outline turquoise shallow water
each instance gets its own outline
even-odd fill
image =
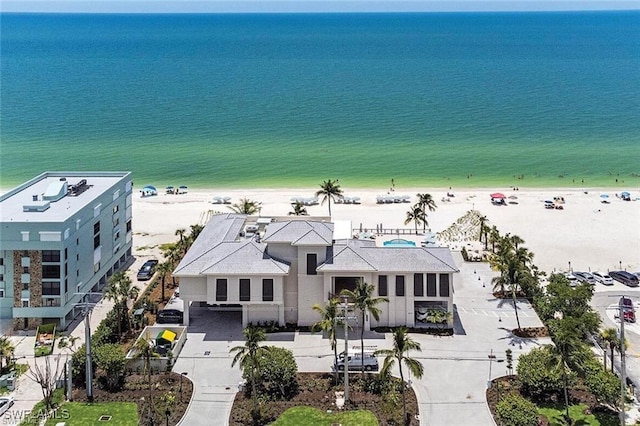
[[[133,170],[136,182],[194,186],[255,187],[316,186],[322,179],[337,178],[347,187],[388,187],[391,177],[401,186],[615,186],[637,187],[640,183],[637,155],[640,149],[640,14],[636,12],[575,13],[275,15],[2,15],[0,187],[12,186],[45,170]]]

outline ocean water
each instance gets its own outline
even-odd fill
[[[636,12],[565,13],[210,15],[81,15],[1,14],[0,136],[0,187],[10,187],[46,170],[132,170],[137,184],[237,187],[315,186],[326,178],[338,178],[344,187],[387,187],[393,177],[397,186],[472,187],[503,186],[617,186],[634,189],[640,185],[640,13]]]

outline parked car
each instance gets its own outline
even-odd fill
[[[569,282],[570,286],[573,287],[577,286],[578,282],[578,280],[576,276],[574,274],[570,273],[564,273],[565,277]]]
[[[166,309],[158,312],[156,319],[156,322],[162,324],[182,324],[183,320],[183,312],[173,309]]]
[[[137,275],[137,280],[142,281],[151,279],[155,272],[156,267],[158,263],[158,260],[153,259],[145,262],[138,272]]]
[[[610,271],[609,274],[611,278],[626,285],[630,287],[639,287],[639,280],[637,276],[628,272],[624,271]]]
[[[378,371],[379,367],[378,361],[376,356],[372,352],[368,352],[364,351],[364,371]],[[362,369],[362,358],[360,352],[348,353],[347,360],[348,370],[358,370],[358,371]],[[345,367],[345,356],[343,351],[339,356],[337,364],[334,368],[337,368],[338,371],[344,371]]]
[[[634,304],[631,298],[622,296],[619,302],[622,307],[624,320],[627,322],[635,323],[636,321]]]
[[[575,272],[574,270],[573,274],[577,279],[577,280],[581,282],[585,282],[594,285],[596,282],[595,278],[591,273],[587,272]]]
[[[0,415],[3,415],[14,403],[14,398],[10,396],[2,396],[4,397],[0,397]]]
[[[596,281],[604,285],[614,285],[613,280],[608,274],[599,272],[593,272],[592,276],[593,275]]]

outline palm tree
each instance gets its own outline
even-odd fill
[[[253,215],[260,212],[261,207],[261,203],[247,198],[246,197],[241,199],[236,203],[228,207],[233,211],[240,214]]]
[[[375,352],[376,357],[377,355],[385,356],[383,367],[380,373],[381,376],[386,376],[390,374],[390,370],[394,365],[397,360],[402,384],[403,418],[406,425],[407,419],[405,389],[406,385],[404,379],[403,365],[407,367],[412,375],[418,379],[422,378],[424,371],[423,365],[417,360],[408,356],[408,352],[413,350],[421,352],[421,345],[408,336],[406,327],[399,327],[393,331],[393,344],[392,349],[382,349]]]
[[[160,275],[161,281],[161,299],[164,303],[165,297],[165,284],[166,274],[172,271],[172,266],[167,262],[163,262],[158,265],[156,269]]]
[[[514,245],[516,252],[518,249],[519,244],[523,244],[525,241],[520,237],[516,235],[514,235],[510,237],[511,243]]]
[[[123,272],[121,271],[116,273],[109,278],[109,284],[104,293],[104,297],[108,300],[114,301],[115,308],[120,314],[118,324],[119,337],[122,338],[122,321],[125,321],[129,327],[129,319],[127,313],[127,303],[129,299],[137,300],[139,293],[139,288],[132,285],[132,280]]]
[[[389,302],[388,298],[384,297],[373,297],[374,285],[369,284],[359,278],[354,291],[347,289],[342,290],[341,295],[346,296],[353,301],[354,305],[360,312],[360,320],[361,328],[360,332],[361,348],[361,363],[362,371],[364,371],[364,340],[365,316],[367,312],[377,320],[379,320],[381,310],[377,305],[384,302]]]
[[[5,359],[7,367],[11,362],[12,357],[14,353],[15,349],[8,337],[4,336],[0,336],[0,372],[2,369],[2,363]]]
[[[419,204],[415,204],[415,205],[411,207],[409,211],[407,211],[407,215],[404,224],[406,225],[413,221],[415,225],[416,234],[417,234],[418,226],[423,220],[425,216],[424,212]]]
[[[259,366],[260,358],[268,351],[268,347],[260,346],[260,343],[266,340],[266,332],[262,328],[250,325],[243,330],[243,334],[245,338],[245,346],[237,346],[230,349],[231,353],[236,353],[232,361],[232,367],[238,364],[243,374],[249,376],[251,383],[251,397],[253,406],[252,413],[254,420],[258,418],[257,393],[257,388],[256,379],[259,375]]]
[[[200,234],[204,228],[204,226],[200,224],[195,224],[190,226],[190,233],[188,239],[188,247],[189,247],[193,244]],[[257,203],[258,207],[261,203]]]
[[[312,309],[319,313],[321,318],[318,322],[314,323],[311,328],[311,332],[320,331],[328,335],[330,342],[331,348],[334,352],[334,366],[337,366],[338,357],[337,348],[337,341],[336,334],[338,327],[344,326],[343,320],[338,319],[339,313],[339,300],[335,298],[331,298],[328,302],[325,308],[318,304],[313,305]],[[335,371],[336,383],[338,379],[338,371],[336,367]]]
[[[331,200],[335,201],[343,197],[343,192],[339,184],[337,179],[333,180],[330,179],[325,181],[320,185],[321,189],[316,192],[315,195],[317,197],[322,196],[321,205],[328,201],[328,206],[329,216],[331,216]]]
[[[602,330],[601,335],[602,339],[609,344],[610,355],[611,371],[614,372],[614,350],[620,347],[620,339],[618,335],[618,332],[616,328],[609,328]],[[606,369],[606,356],[604,361],[605,371]]]
[[[495,246],[500,240],[500,234],[497,227],[495,225],[489,229],[489,239],[492,245],[492,252],[495,252]]]
[[[175,231],[175,235],[178,236],[179,236],[180,240],[179,239],[180,243],[183,243],[185,236],[186,231],[184,228],[180,228]]]
[[[488,221],[486,216],[481,215],[478,217],[480,224],[480,231],[479,240],[481,244],[482,242],[482,238],[484,235],[485,239],[485,250],[489,249],[488,248],[487,229],[486,223]]]
[[[143,375],[147,373],[148,389],[149,392],[148,397],[148,402],[149,406],[148,415],[150,419],[152,416],[152,395],[151,372],[151,358],[158,358],[160,355],[154,351],[154,347],[149,337],[149,333],[147,331],[145,338],[141,338],[137,340],[133,347],[135,351],[134,359],[143,359]]]
[[[292,204],[293,211],[289,212],[288,215],[296,215],[294,216],[308,215],[308,213],[302,202],[298,201],[296,201],[296,202]]]
[[[431,211],[435,211],[437,207],[434,200],[430,194],[427,193],[423,194],[417,194],[418,199],[418,203],[422,209],[423,216],[422,220],[423,226],[423,231],[426,231],[426,227],[428,224],[426,219],[427,215],[427,210]]]

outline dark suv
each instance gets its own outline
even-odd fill
[[[639,287],[639,280],[637,276],[628,272],[624,271],[610,271],[609,276],[614,280],[622,283],[630,287]]]
[[[145,262],[138,272],[137,275],[137,281],[143,281],[151,279],[155,272],[156,267],[158,263],[158,260],[152,259]]]

